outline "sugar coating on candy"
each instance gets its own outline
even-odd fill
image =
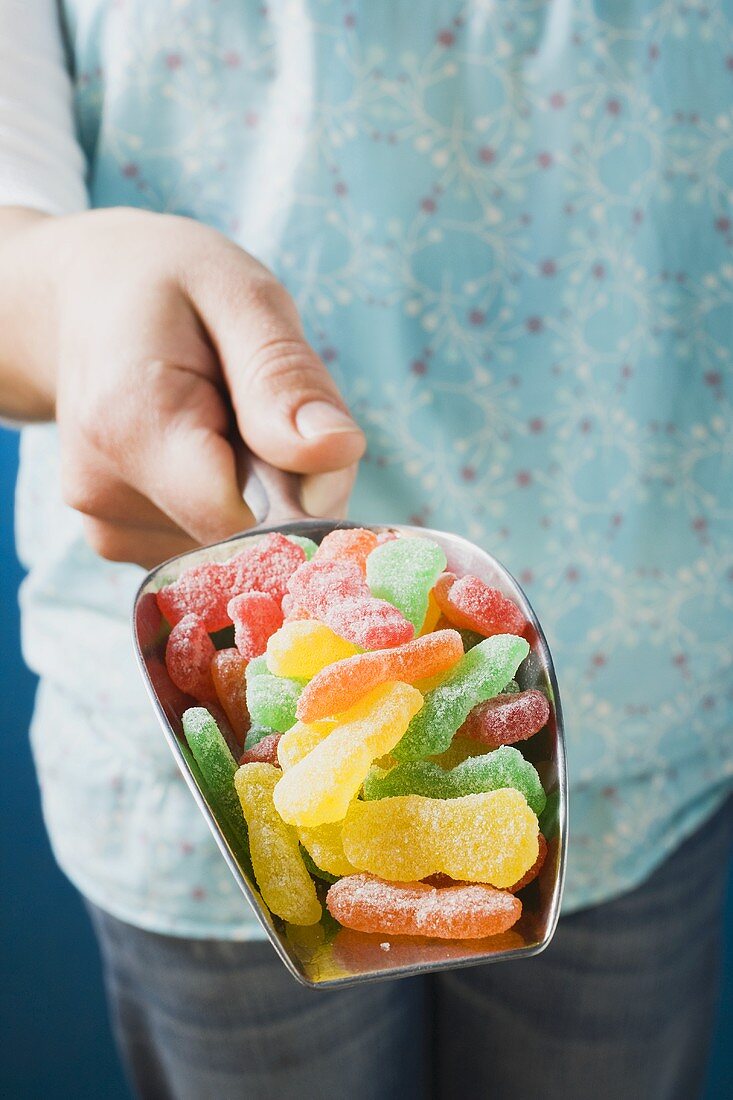
[[[511,893],[516,893],[523,889],[537,878],[543,867],[548,853],[548,846],[544,835],[540,832],[538,835],[538,841],[539,849],[537,859],[521,879],[517,881],[514,885],[508,888]]]
[[[300,925],[314,924],[321,918],[322,910],[315,891],[315,887],[303,861],[296,832],[282,821],[273,804],[273,793],[282,772],[267,763],[255,762],[240,766],[234,777],[234,785],[247,823],[252,864],[257,884],[264,900],[270,910],[287,921]]]
[[[414,687],[400,683],[387,683],[377,688],[345,716],[350,720],[338,722],[332,732],[286,772],[275,790],[275,804],[283,819],[293,825],[311,827],[338,821],[344,817],[352,800],[356,797],[373,761],[391,750],[404,733],[410,720],[422,705],[422,696]]]
[[[247,672],[246,701],[253,724],[260,726],[266,726],[277,732],[283,733],[295,724],[297,702],[305,681],[290,678],[273,676],[267,671],[265,657],[254,659],[262,662],[262,666],[258,666],[252,671],[253,660],[248,667]]]
[[[247,662],[235,647],[216,651],[211,662],[211,673],[215,691],[239,744],[243,744],[249,725],[249,716],[246,704],[246,684],[245,673]]]
[[[335,720],[321,720],[309,724],[297,722],[283,735],[278,746],[278,762],[283,770],[288,770],[306,756],[332,732],[336,725]]]
[[[351,560],[314,560],[301,566],[290,579],[288,590],[294,604],[330,627],[338,635],[362,649],[388,648],[409,641],[414,633],[414,627],[394,606],[371,596],[359,566]]]
[[[489,751],[488,747],[474,740],[462,737],[456,734],[447,749],[443,752],[428,758],[445,770],[451,770],[468,758],[482,755]]]
[[[518,881],[533,864],[538,856],[538,821],[521,793],[511,787],[493,791],[444,800],[409,795],[372,801],[353,800],[344,819],[342,838],[345,855],[354,866],[388,880],[411,882],[441,872],[457,880],[490,883],[501,890]]]
[[[430,591],[447,564],[444,551],[434,541],[420,537],[404,537],[384,543],[374,549],[367,559],[366,570],[367,581],[372,594],[396,606],[413,625],[416,632],[420,631],[427,613]]]
[[[506,692],[475,706],[468,715],[459,732],[462,737],[470,738],[492,747],[512,744],[529,738],[543,728],[549,719],[550,709],[548,701],[544,694],[536,689],[507,694]]]
[[[203,621],[207,630],[214,633],[230,624],[226,608],[232,594],[232,576],[226,565],[215,563],[205,563],[186,570],[178,580],[164,587],[155,595],[161,612],[169,623],[174,627],[185,615],[194,614]]]
[[[463,650],[459,635],[455,631],[447,630],[416,638],[397,648],[373,651],[343,659],[324,667],[305,687],[298,701],[297,714],[299,719],[308,722],[344,711],[379,684],[393,679],[412,684],[423,678],[447,671],[463,657]]]
[[[168,674],[176,687],[202,702],[217,701],[217,696],[211,674],[211,665],[215,650],[203,620],[193,614],[186,614],[172,629],[166,644],[165,657]]]
[[[266,592],[279,603],[287,590],[288,581],[297,568],[306,561],[306,555],[303,549],[292,540],[276,532],[265,535],[253,546],[249,547],[225,563],[232,576],[232,595],[248,591]]]
[[[529,646],[525,639],[512,635],[496,635],[485,640],[465,654],[440,685],[426,695],[423,708],[412,721],[403,739],[392,753],[399,760],[415,760],[444,751],[472,708],[481,702],[496,695],[513,676],[529,651]]]
[[[266,649],[267,669],[274,675],[311,679],[328,665],[353,656],[358,652],[355,646],[338,635],[329,627],[317,620],[300,620],[287,623],[269,637]]]
[[[352,529],[338,529],[328,533],[323,539],[315,555],[315,560],[319,561],[334,560],[350,560],[357,563],[363,575],[366,571],[366,559],[379,543],[377,534],[367,529],[361,528]]]
[[[356,597],[345,599],[331,608],[328,614],[328,622],[334,631],[350,641],[360,648],[370,650],[382,648],[388,648],[406,643],[414,637],[414,626],[394,606],[387,602],[373,597]]]
[[[420,882],[389,882],[367,874],[356,874],[342,879],[329,888],[326,903],[331,915],[343,925],[362,932],[398,935],[413,935],[452,939],[482,938],[504,932],[514,925],[521,915],[521,902],[510,894],[485,884],[461,884],[438,889]]]
[[[310,855],[317,866],[328,874],[338,876],[353,874],[356,870],[347,859],[343,850],[342,835],[342,822],[338,821],[311,828],[301,827],[297,829],[300,842]]]
[[[285,537],[303,550],[306,560],[311,560],[318,549],[318,544],[313,540],[305,536],[301,536],[290,534]]]
[[[271,733],[261,739],[254,745],[244,751],[239,760],[240,765],[255,762],[264,762],[279,767],[277,751],[279,742],[282,735],[277,733]]]
[[[417,794],[436,799],[447,799],[509,787],[521,792],[537,817],[544,809],[546,798],[538,773],[531,763],[517,750],[509,747],[502,747],[490,753],[468,758],[447,772],[431,761],[411,761],[400,764],[386,773],[372,767],[364,782],[364,797],[369,800],[409,794]]]
[[[307,869],[312,876],[330,884],[334,883],[339,877],[318,866],[306,848],[301,843],[300,850],[304,863]]]
[[[288,579],[298,566],[307,559],[302,548],[280,534],[274,533],[265,536],[255,545],[248,548],[225,563],[205,563],[186,570],[178,580],[164,587],[157,594],[157,602],[162,613],[172,626],[187,614],[193,613],[203,620],[209,632],[215,632],[229,625],[231,621],[227,612],[227,605],[234,596],[249,591],[266,592],[279,603],[286,591]]]
[[[517,606],[497,589],[475,576],[467,575],[457,579],[454,573],[447,572],[440,577],[434,587],[434,593],[444,615],[457,627],[477,632],[485,636],[508,633],[522,634],[527,625],[526,619]]]
[[[235,596],[227,605],[227,612],[234,625],[235,646],[246,660],[262,655],[265,651],[269,637],[279,629],[283,621],[283,614],[279,603],[270,595],[263,592],[252,591]]]
[[[202,774],[214,809],[228,820],[230,827],[239,835],[244,834],[244,820],[239,801],[236,796],[233,783],[236,770],[236,763],[212,715],[204,708],[189,708],[182,716],[183,733]]]

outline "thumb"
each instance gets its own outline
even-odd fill
[[[352,418],[329,372],[305,339],[295,304],[285,288],[240,249],[233,250],[238,263],[230,261],[217,280],[220,293],[212,294],[210,279],[195,300],[217,351],[240,432],[245,442],[259,457],[279,468],[307,475],[342,469],[358,462],[365,450],[365,437]],[[222,294],[221,278],[228,280]]]

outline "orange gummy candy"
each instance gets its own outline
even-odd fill
[[[469,883],[439,889],[422,882],[389,882],[368,874],[357,874],[342,878],[330,887],[326,901],[330,914],[342,925],[362,932],[392,935],[416,935],[450,939],[467,939],[480,938],[505,932],[516,923],[522,912],[522,902],[510,893],[485,884]]]
[[[245,671],[248,663],[235,647],[215,652],[211,662],[211,674],[217,696],[235,735],[240,745],[243,745],[249,726],[249,716],[246,704],[246,688]]]
[[[324,537],[314,556],[313,560],[323,561],[348,559],[354,561],[365,575],[366,571],[366,558],[378,544],[378,536],[372,531],[362,528],[338,529],[331,532]]]
[[[478,577],[466,574],[459,579],[454,573],[444,572],[434,586],[433,591],[436,601],[444,615],[456,627],[477,632],[487,637],[507,633],[521,636],[526,628],[527,623],[520,609],[497,589],[492,587]]]
[[[443,630],[413,639],[394,649],[376,650],[339,660],[324,668],[306,685],[299,698],[296,713],[299,720],[308,723],[336,714],[348,709],[379,684],[394,680],[406,683],[412,683],[448,670],[462,658],[464,654],[461,637],[455,630]]]

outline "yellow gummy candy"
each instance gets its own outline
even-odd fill
[[[269,638],[266,650],[266,662],[268,671],[274,675],[292,678],[310,679],[328,665],[359,653],[357,647],[337,635],[326,625],[314,620],[298,620],[286,623]]]
[[[458,880],[490,883],[498,888],[510,887],[521,878],[538,858],[538,820],[519,791],[507,787],[493,791],[444,800],[415,795],[401,796],[372,801],[354,801],[343,824],[342,841],[346,858],[361,870],[393,881],[417,881],[440,871]]]
[[[267,763],[255,762],[240,766],[234,777],[234,783],[248,827],[251,858],[256,880],[264,901],[271,911],[287,921],[300,925],[309,925],[320,921],[322,909],[317,897],[314,884],[306,868],[300,851],[296,831],[281,820],[273,804],[273,792],[281,774],[280,770]]]
[[[336,721],[332,719],[323,719],[308,724],[298,722],[280,738],[277,748],[278,761],[283,771],[287,770],[297,763],[315,748],[336,727]]]
[[[354,708],[340,717],[333,730],[296,764],[284,773],[274,792],[274,804],[284,821],[300,827],[313,827],[342,820],[361,786],[373,761],[391,751],[404,734],[411,719],[421,708],[424,699],[413,686],[397,682],[388,682],[377,687]]]
[[[319,868],[333,875],[340,876],[355,874],[357,870],[346,857],[343,848],[342,833],[343,821],[338,821],[311,828],[301,827],[297,830],[300,841]]]
[[[418,635],[420,637],[433,632],[442,613],[432,590],[431,590],[428,597],[428,607],[424,621]]]

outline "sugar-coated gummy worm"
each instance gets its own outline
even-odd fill
[[[323,913],[311,877],[304,864],[295,830],[283,822],[274,806],[273,793],[281,774],[278,769],[266,763],[255,762],[243,765],[235,772],[234,783],[247,824],[252,864],[256,880],[264,901],[272,912],[286,920],[298,925],[315,924]]]
[[[467,574],[459,579],[453,573],[444,573],[435,584],[434,593],[437,601],[447,619],[457,627],[477,632],[485,636],[508,633],[521,635],[527,626],[525,617],[516,605],[502,593],[479,578]]]
[[[457,880],[489,883],[499,888],[506,888],[518,881],[533,864],[538,856],[538,821],[521,793],[511,788],[445,800],[409,795],[370,801],[353,801],[344,820],[342,837],[345,856],[356,867],[388,880],[413,882],[440,871]]]
[[[413,760],[440,753],[448,747],[454,735],[475,705],[497,694],[513,676],[529,652],[529,645],[525,639],[512,635],[497,635],[485,640],[466,653],[441,684],[426,694],[424,706],[411,722],[405,736],[392,753],[399,760]]]
[[[387,935],[417,935],[450,939],[480,938],[505,932],[517,922],[522,912],[521,902],[511,894],[485,884],[460,884],[439,889],[420,882],[389,882],[367,874],[358,874],[342,878],[329,889],[326,904],[332,916],[346,927],[367,933],[378,932]]]
[[[333,731],[285,773],[275,790],[275,805],[283,819],[293,825],[311,827],[338,821],[343,818],[361,786],[372,762],[390,751],[404,733],[410,720],[422,705],[422,696],[414,687],[400,683],[388,683],[377,688],[357,707],[347,714],[351,720],[337,723]]]
[[[189,708],[181,717],[184,735],[203,777],[214,809],[223,814],[236,834],[244,836],[244,820],[240,804],[235,793],[233,783],[237,765],[212,715],[204,707]]]
[[[299,719],[308,722],[340,713],[353,705],[362,697],[379,684],[391,680],[412,683],[448,670],[463,658],[463,647],[457,631],[445,630],[414,639],[397,648],[374,651],[349,657],[331,664],[319,671],[304,689],[298,701],[296,712]]]
[[[423,537],[403,537],[378,545],[366,559],[366,576],[370,591],[374,596],[386,600],[398,608],[413,625],[417,633],[421,630],[428,610],[429,594],[446,565],[446,554],[436,542]]]
[[[247,663],[236,648],[226,648],[215,653],[211,662],[211,674],[216,694],[237,739],[241,746],[244,742],[249,724],[249,716],[246,704],[246,683],[245,674]]]
[[[173,627],[166,643],[165,660],[169,675],[176,687],[203,703],[216,701],[217,697],[211,672],[211,665],[215,652],[215,648],[210,638],[203,620],[193,614],[187,614]]]
[[[432,761],[414,761],[402,763],[387,772],[373,767],[365,779],[363,796],[369,800],[408,794],[418,794],[432,798],[445,799],[511,787],[521,792],[534,813],[539,816],[545,807],[546,797],[536,768],[517,750],[506,746],[486,754],[470,757],[447,771]]]
[[[549,718],[550,708],[547,698],[542,692],[533,689],[509,694],[501,694],[478,705],[472,709],[458,732],[461,737],[470,738],[491,747],[513,744],[531,737],[544,727]]]

